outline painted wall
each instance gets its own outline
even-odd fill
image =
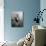
[[[31,32],[32,25],[32,21],[34,17],[36,17],[35,11],[36,12],[38,12],[40,8],[40,0],[5,0],[4,6],[5,4],[4,15],[4,21],[5,19],[4,23],[4,27],[5,29],[4,30],[5,40],[10,41],[17,41],[21,38],[25,36],[30,30]],[[24,13],[24,27],[22,27],[16,28],[18,27],[12,28],[11,25],[11,12],[13,11],[23,11]]]
[[[46,11],[44,11],[42,16],[43,18],[43,23],[41,20],[40,25],[41,25],[46,27]],[[41,0],[40,3],[40,7],[41,11],[44,9],[46,9],[46,0]]]

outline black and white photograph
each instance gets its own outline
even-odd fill
[[[23,27],[23,12],[21,11],[14,11],[13,13],[12,11],[11,22],[11,26],[14,27]]]

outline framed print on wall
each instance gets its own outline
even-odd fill
[[[24,21],[23,18],[24,20],[23,12],[21,11],[14,11],[12,12],[11,21],[11,27],[23,27],[23,23]]]

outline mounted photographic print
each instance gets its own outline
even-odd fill
[[[23,27],[23,18],[24,20],[23,12],[21,11],[14,11],[12,12],[11,21],[11,26],[14,27]]]

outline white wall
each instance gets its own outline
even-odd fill
[[[4,40],[4,7],[3,9],[4,4],[3,1],[5,0],[0,0],[0,42],[3,42]]]

